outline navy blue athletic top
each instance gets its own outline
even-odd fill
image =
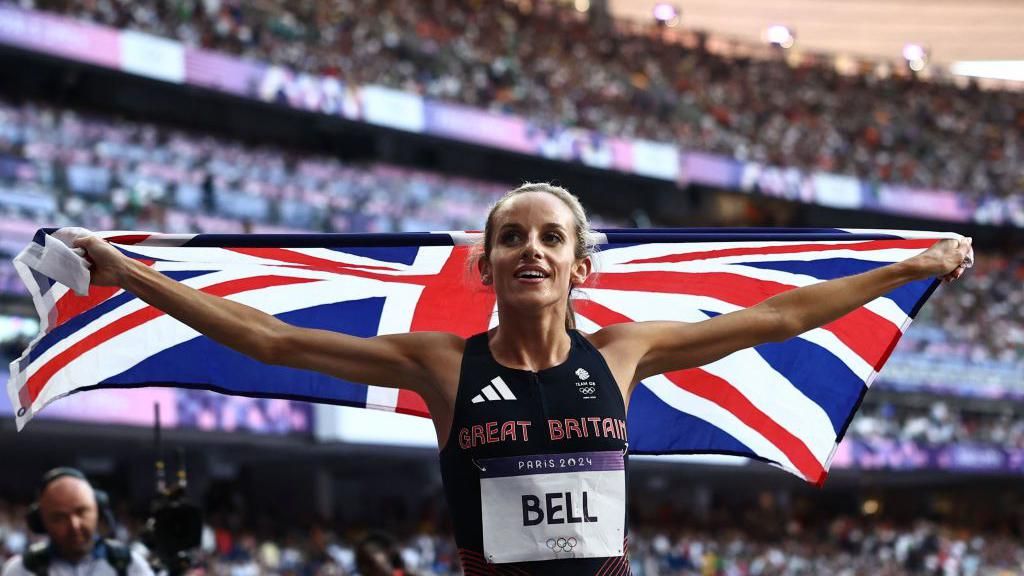
[[[627,447],[625,408],[621,393],[604,359],[595,347],[579,332],[570,330],[571,348],[567,360],[562,364],[536,372],[509,368],[498,364],[490,352],[487,333],[477,334],[466,341],[450,433],[445,447],[440,453],[441,471],[461,562],[466,576],[501,574],[538,574],[622,576],[630,574],[627,555],[626,526],[622,527],[623,555],[598,558],[568,558],[509,563],[489,563],[484,554],[481,495],[481,461],[501,457],[609,451],[625,452]],[[623,468],[628,474],[628,458],[623,456]],[[536,510],[543,515],[543,503]],[[527,516],[524,496],[524,523]]]

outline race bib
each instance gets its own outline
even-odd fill
[[[602,451],[484,459],[477,462],[481,469],[481,495],[484,554],[490,563],[501,563],[578,558],[622,556],[623,550],[625,511],[625,477],[623,451]]]

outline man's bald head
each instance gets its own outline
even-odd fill
[[[57,553],[68,560],[76,561],[87,555],[93,548],[98,522],[98,512],[95,492],[89,483],[84,479],[69,475],[59,477],[45,486],[39,497],[39,510],[43,524]]]

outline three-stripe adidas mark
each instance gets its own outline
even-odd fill
[[[472,398],[471,403],[479,403],[487,401],[510,400],[516,400],[516,398],[505,382],[504,382],[500,376],[492,379],[490,385],[485,386],[482,390],[482,394],[478,394]]]

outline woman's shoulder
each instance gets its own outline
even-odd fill
[[[621,322],[623,323],[614,324],[600,328],[596,331],[589,333],[576,329],[577,333],[588,341],[590,344],[599,349],[615,344],[621,341],[635,336],[638,330],[640,323],[636,322]]]
[[[467,342],[473,337],[465,338],[455,333],[438,331],[424,331],[422,332],[411,332],[403,335],[408,344],[415,346],[421,351],[433,354],[450,353],[461,355],[466,348]]]
[[[443,372],[459,366],[467,344],[467,339],[453,333],[437,331],[415,331],[410,332],[382,335],[378,335],[375,339],[385,343],[401,357],[410,359],[421,368],[425,368],[432,373]]]

